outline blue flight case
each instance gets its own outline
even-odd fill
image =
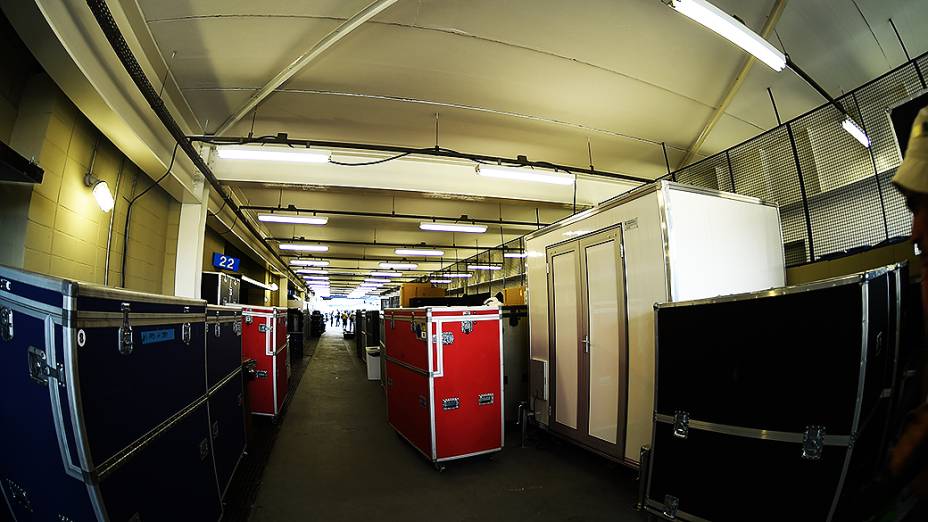
[[[0,403],[0,446],[5,451],[0,463],[0,490],[15,520],[81,521],[194,519],[217,520],[221,515],[220,495],[211,453],[205,342],[206,310],[205,301],[139,293],[49,277],[0,266],[0,385],[4,398]]]
[[[206,378],[209,397],[208,402],[211,432],[212,451],[218,485],[223,497],[245,450],[246,442],[244,400],[244,384],[242,370],[242,316],[240,307],[207,305],[206,363]]]

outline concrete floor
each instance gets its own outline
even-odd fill
[[[353,354],[353,340],[343,341],[340,328],[332,328],[320,339],[301,382],[290,403],[266,467],[250,520],[255,522],[320,520],[329,521],[449,521],[532,520],[545,521],[646,520],[644,515],[635,511],[636,473],[540,433],[534,434],[529,448],[519,448],[518,433],[510,429],[506,448],[491,460],[485,456],[450,463],[442,474],[387,425],[384,394],[378,382],[368,381],[362,364]]]

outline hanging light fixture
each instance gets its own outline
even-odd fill
[[[331,151],[312,149],[304,149],[275,147],[220,146],[217,153],[220,159],[280,162],[301,163],[328,163],[331,155]]]
[[[280,214],[258,214],[258,220],[264,222],[268,222],[292,224],[324,225],[328,222],[328,217],[308,216],[300,216]]]
[[[478,164],[475,168],[477,174],[481,176],[524,181],[536,182],[563,185],[573,185],[576,179],[572,176],[545,172],[536,169],[517,167],[497,167],[483,166]]]

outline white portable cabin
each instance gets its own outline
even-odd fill
[[[552,431],[619,462],[637,466],[641,447],[651,441],[654,392],[654,304],[663,302],[698,299],[784,286],[785,266],[778,207],[758,199],[659,180],[631,191],[526,236],[528,298],[530,326],[532,396],[537,420]]]

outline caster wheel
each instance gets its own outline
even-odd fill
[[[435,463],[434,466],[436,470],[440,473],[443,473],[446,469],[446,468],[443,464],[439,463]]]

